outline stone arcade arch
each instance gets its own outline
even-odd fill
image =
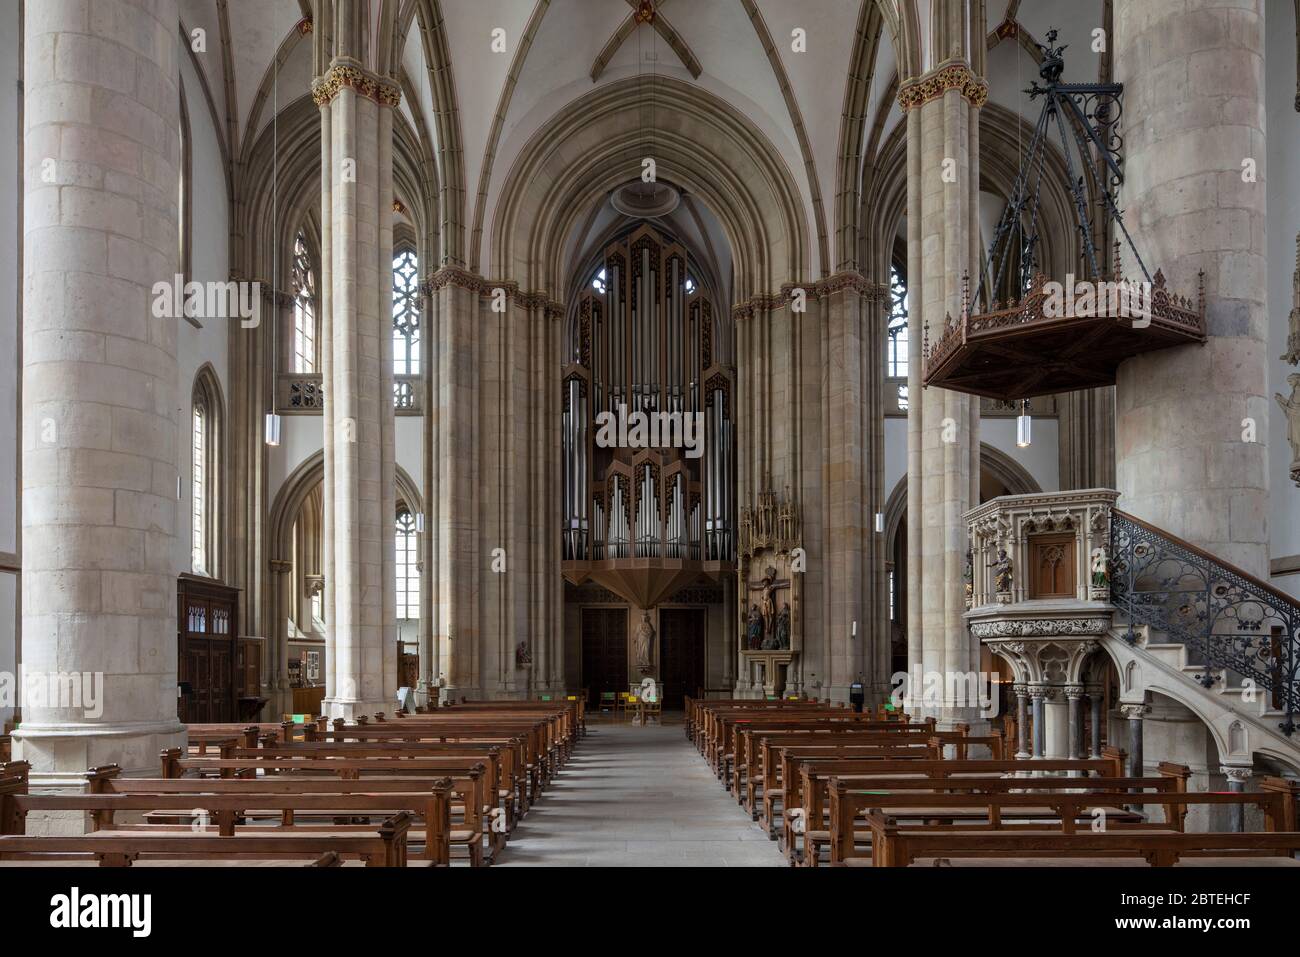
[[[269,556],[264,601],[271,614],[268,632],[268,666],[264,679],[274,703],[287,695],[289,636],[287,630],[293,587],[294,528],[311,497],[318,494],[324,478],[324,450],[318,450],[298,464],[282,484],[269,512],[264,541]],[[396,468],[397,485],[396,498],[414,513],[424,513],[424,500],[417,484],[399,464]],[[427,565],[421,572],[421,593],[430,587]],[[437,674],[430,662],[427,669],[422,663],[422,675]],[[328,571],[322,568],[326,589],[329,585]],[[326,661],[327,674],[332,665]],[[421,631],[428,626],[422,620]],[[288,701],[280,711],[288,710]]]

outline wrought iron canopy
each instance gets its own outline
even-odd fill
[[[1058,34],[1053,29],[1041,45],[1040,77],[1025,92],[1043,105],[1007,204],[980,269],[972,307],[968,278],[964,283],[960,318],[947,317],[932,343],[927,319],[923,344],[924,384],[1007,401],[1114,384],[1119,364],[1136,354],[1205,340],[1203,282],[1196,301],[1170,293],[1161,270],[1152,275],[1124,223],[1116,193],[1123,180],[1119,120],[1123,109],[1121,83],[1062,83],[1065,45],[1054,45]],[[1077,286],[1073,273],[1054,283],[1041,270],[1042,190],[1055,137],[1064,166],[1085,273]],[[1125,278],[1121,265],[1121,248],[1127,245],[1139,274]],[[1114,257],[1103,255],[1107,235],[1114,234]]]

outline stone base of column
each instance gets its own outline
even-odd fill
[[[352,723],[359,716],[371,716],[379,712],[390,714],[395,713],[397,709],[397,701],[349,699],[336,698],[322,699],[322,709],[327,717],[332,721],[339,718]]]
[[[66,789],[85,790],[84,772],[91,768],[114,764],[122,768],[122,774],[128,776],[159,776],[161,772],[160,752],[168,748],[186,748],[186,728],[177,720],[168,721],[113,724],[40,724],[24,721],[12,736],[14,761],[27,761],[31,765],[30,780],[32,792],[46,792]]]

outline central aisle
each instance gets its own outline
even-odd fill
[[[777,846],[720,785],[705,762],[686,739],[681,723],[642,727],[619,722],[588,721],[588,731],[571,758],[516,829],[496,866],[785,866]]]

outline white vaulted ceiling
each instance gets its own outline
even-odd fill
[[[528,139],[574,100],[598,86],[635,76],[665,75],[700,86],[746,116],[770,142],[798,185],[808,236],[813,239],[812,279],[834,266],[822,260],[816,241],[821,231],[833,237],[838,161],[847,148],[840,141],[845,100],[863,6],[879,0],[664,0],[655,5],[699,63],[696,77],[652,26],[635,27],[592,79],[593,66],[634,10],[629,0],[397,0],[402,16],[418,7],[426,21],[441,18],[459,122],[466,230],[480,222],[484,233],[470,268],[485,269],[490,231],[502,185]],[[260,127],[271,119],[269,105],[259,107],[276,53],[311,9],[310,0],[179,0],[183,26],[208,32],[208,53],[195,55],[230,155],[238,157],[254,121]],[[1039,42],[1053,25],[1067,44],[1068,79],[1095,79],[1101,59],[1091,50],[1092,30],[1101,25],[1103,0],[986,0],[987,35],[1010,17]],[[1022,109],[1021,89],[1037,74],[1034,59],[1013,37],[995,42],[987,57],[992,99],[1014,111]],[[431,136],[439,127],[417,17],[401,54],[410,85],[401,108],[411,117],[417,110]],[[884,116],[881,144],[902,117],[895,101],[886,99],[898,59],[887,27],[869,74],[866,133]],[[311,43],[297,42],[280,68],[279,102],[282,109],[310,90]],[[921,38],[929,35],[929,2],[916,2]],[[807,53],[791,50],[791,34],[797,27],[807,32]],[[492,52],[493,30],[505,30],[506,52]],[[887,23],[898,22],[897,0],[883,0]]]

